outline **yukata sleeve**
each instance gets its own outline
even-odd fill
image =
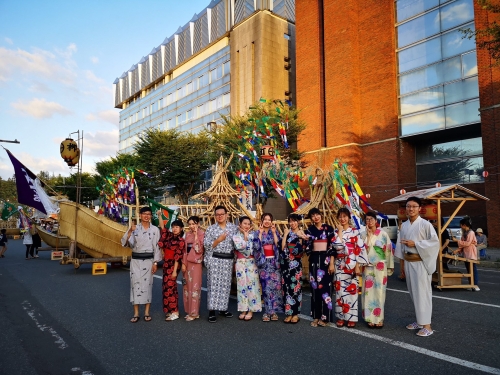
[[[207,259],[210,259],[213,252],[213,248],[212,245],[216,238],[215,233],[213,229],[209,227],[205,233],[204,239],[203,241],[205,252],[204,258],[205,260],[206,265],[207,263]]]
[[[392,243],[390,239],[388,234],[384,232],[385,243],[384,248],[386,258],[386,262],[387,268],[393,269],[394,267],[394,256],[392,250]]]
[[[368,258],[366,246],[364,241],[357,230],[353,232],[356,234],[353,238],[355,238],[354,242],[355,246],[355,250],[354,252],[356,256],[356,263],[362,266],[368,264]]]
[[[129,230],[127,230],[121,239],[121,243],[123,247],[129,247],[134,248],[135,244],[135,239],[133,231],[129,239],[127,241],[128,231]]]
[[[311,253],[313,249],[313,241],[312,234],[308,229],[304,231],[305,234],[309,236],[307,240],[304,240],[303,247],[303,251],[309,256]]]
[[[169,233],[168,229],[164,228],[161,230],[160,238],[158,242],[158,246],[163,250],[166,245],[166,242],[168,238]]]
[[[155,231],[153,244],[154,256],[154,262],[158,262],[162,260],[163,258],[162,249],[159,247],[160,231],[157,227],[157,230]]]
[[[176,261],[180,261],[182,262],[185,251],[186,244],[184,239],[182,238],[180,238],[177,246],[175,250],[174,259]]]
[[[262,246],[262,243],[260,239],[257,231],[256,231],[254,232],[253,233],[253,240],[252,245],[254,249],[254,256],[256,263],[258,266],[262,266],[265,262],[265,257]]]
[[[332,231],[332,232],[328,234],[327,241],[327,255],[329,256],[333,256],[335,259],[337,256],[337,250],[335,245],[334,244],[335,237],[336,235],[335,231]]]

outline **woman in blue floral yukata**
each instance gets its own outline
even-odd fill
[[[285,230],[282,242],[282,246],[280,252],[280,266],[282,274],[282,283],[284,300],[285,316],[284,323],[296,324],[300,320],[298,314],[300,314],[302,301],[302,263],[301,259],[304,251],[303,240],[307,241],[308,237],[299,227],[299,223],[301,219],[300,215],[291,213],[288,217],[288,221],[290,228]]]
[[[279,263],[279,252],[278,248],[281,244],[281,238],[275,227],[272,214],[268,213],[264,213],[261,217],[261,223],[258,231],[254,231],[254,255],[259,271],[259,276],[261,284],[264,303],[264,313],[262,319],[264,322],[275,321],[279,320],[277,313],[283,313],[283,300],[281,282],[281,277]]]
[[[322,216],[319,208],[312,208],[309,212],[309,217],[313,224],[309,226],[305,234],[309,236],[308,246],[306,251],[309,256],[309,276],[312,294],[311,299],[311,315],[313,319],[311,323],[311,327],[326,326],[328,322],[333,322],[333,304],[332,300],[333,286],[334,260],[335,250],[331,245],[331,241],[334,231],[333,227],[322,222]]]

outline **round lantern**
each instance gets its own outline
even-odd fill
[[[420,212],[420,216],[428,220],[437,220],[438,216],[437,211],[437,205],[435,204],[426,204],[421,207]]]
[[[261,147],[261,158],[264,159],[268,160],[270,159],[274,159],[275,155],[275,148],[269,145],[266,145]]]
[[[368,199],[372,196],[368,193],[364,195],[366,196],[365,197]]]
[[[71,167],[77,165],[79,161],[80,157],[80,151],[78,147],[77,150],[77,155],[71,161],[67,162],[67,165]]]
[[[482,175],[484,178],[488,177],[489,173],[487,171],[483,171],[482,174]]]
[[[407,220],[406,208],[404,207],[399,207],[397,213],[398,219],[403,220]]]
[[[437,189],[438,188],[441,187],[441,183],[439,182],[438,181],[435,185]]]
[[[401,189],[400,192],[401,196],[402,195],[406,193],[406,190],[405,189]]]
[[[70,162],[79,155],[78,146],[76,142],[72,139],[70,138],[66,138],[65,140],[61,142],[60,147],[60,154],[64,161],[68,163]]]

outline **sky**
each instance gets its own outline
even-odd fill
[[[0,140],[18,140],[20,144],[0,143],[27,167],[35,173],[45,171],[51,174],[67,176],[71,171],[59,155],[59,144],[72,133],[80,130],[83,134],[83,171],[93,173],[96,162],[115,156],[118,149],[118,129],[119,109],[114,109],[113,94],[113,81],[151,51],[208,5],[211,0],[143,0],[139,1],[121,0],[52,0],[48,1],[32,0],[0,0]],[[0,176],[4,179],[12,177],[14,170],[6,152],[0,148]]]

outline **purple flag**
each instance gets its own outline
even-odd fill
[[[36,175],[21,163],[13,156],[9,150],[5,149],[9,156],[14,167],[16,179],[16,183],[18,198],[18,202],[34,208],[40,211],[45,214],[47,213],[44,207],[38,194],[36,189],[34,180],[37,179]]]

